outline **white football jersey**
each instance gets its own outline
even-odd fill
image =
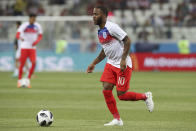
[[[33,24],[32,25],[28,22],[24,22],[18,29],[17,32],[20,32],[20,38],[24,39],[22,41],[21,39],[20,47],[23,49],[34,49],[37,47],[31,45],[36,41],[39,34],[42,34],[42,29],[40,24],[36,22]]]
[[[125,37],[127,34],[116,24],[112,22],[108,21],[107,21],[104,28],[98,30],[98,35],[99,41],[104,51],[107,58],[107,63],[108,63],[118,68],[120,68],[120,64],[124,48],[124,43],[122,41]],[[131,69],[132,67],[132,62],[130,56],[128,55],[126,59],[126,63]]]

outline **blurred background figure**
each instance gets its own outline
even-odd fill
[[[163,19],[159,16],[157,16],[154,14],[152,14],[150,18],[150,23],[153,28],[155,37],[157,38],[161,38],[164,37],[164,29],[163,31],[164,27],[164,23]]]
[[[15,16],[24,15],[24,12],[26,8],[26,3],[27,5],[26,0],[16,0],[16,3],[14,5],[14,14]]]
[[[29,20],[28,22],[24,22],[18,29],[16,34],[16,38],[21,41],[20,46],[21,50],[20,57],[20,63],[18,79],[17,86],[19,89],[22,85],[23,69],[23,68],[28,58],[30,59],[31,63],[31,68],[29,69],[29,73],[27,79],[27,87],[30,88],[31,88],[30,80],[32,75],[34,72],[36,64],[36,57],[37,55],[36,50],[36,46],[40,41],[42,38],[42,28],[40,24],[36,22],[36,15],[34,14],[30,14],[29,16]]]
[[[66,51],[67,45],[67,41],[65,40],[57,40],[56,43],[56,54],[61,54]]]
[[[159,49],[159,45],[156,43],[150,43],[149,40],[149,36],[152,35],[151,33],[147,31],[145,27],[143,27],[142,32],[141,30],[138,34],[138,40],[135,45],[135,48],[136,52],[154,52],[158,50]]]
[[[178,49],[180,54],[189,54],[190,52],[190,46],[189,39],[188,41],[184,35],[183,35],[180,40],[179,40],[177,44],[178,44]]]
[[[14,55],[15,53],[14,58],[14,64],[15,62],[13,77],[17,77],[18,75],[19,70],[18,72],[19,68],[18,70],[19,66],[20,51],[20,46],[19,39],[18,41],[15,37],[14,44]],[[16,23],[16,28],[18,29],[21,24],[20,20],[19,22],[18,20]]]
[[[21,48],[20,47],[21,41],[15,38],[14,45],[14,49],[15,53],[14,57],[14,61],[15,65],[14,63],[15,67],[14,65],[14,71],[12,76],[14,77],[18,77],[19,71],[20,62]],[[28,74],[28,68],[29,70],[28,66],[28,62],[26,62],[24,67],[23,70],[26,74],[24,75],[27,76]],[[17,21],[16,24],[17,29],[20,27],[21,23],[21,21]]]

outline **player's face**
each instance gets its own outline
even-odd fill
[[[34,24],[34,23],[36,19],[36,17],[30,17],[29,20],[30,24]]]
[[[20,24],[17,24],[16,27],[19,28]]]
[[[93,20],[95,25],[101,25],[102,21],[103,13],[99,8],[94,8],[93,13]]]

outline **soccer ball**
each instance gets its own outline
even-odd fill
[[[48,110],[42,110],[37,113],[37,118],[36,116],[37,121],[40,126],[50,126],[53,122],[53,114]]]
[[[25,87],[24,88],[28,86],[28,82],[27,78],[23,78],[22,80],[21,78],[21,87]]]

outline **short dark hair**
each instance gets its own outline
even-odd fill
[[[108,10],[105,6],[101,5],[98,5],[94,7],[97,8],[101,10],[106,16],[107,18],[108,14]]]
[[[18,25],[21,25],[21,21],[16,21],[17,26]]]
[[[36,17],[36,14],[29,14],[29,17]]]

